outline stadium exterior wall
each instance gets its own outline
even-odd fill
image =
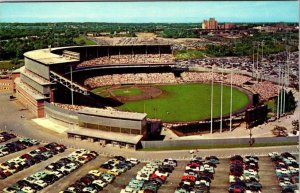
[[[42,117],[44,117],[44,101],[37,100],[32,97],[24,90],[17,84],[16,85],[16,96],[19,101],[20,102],[35,116],[39,118]]]
[[[227,144],[238,145],[249,145],[249,138],[233,138],[229,139],[209,139],[189,140],[177,140],[157,141],[141,141],[142,148],[164,148],[180,146],[193,146],[210,145],[223,145]],[[299,139],[298,136],[292,137],[271,137],[255,138],[255,143],[273,143],[292,142],[298,142]]]
[[[95,136],[91,136],[88,132],[85,133],[84,131],[91,131],[95,132],[99,129],[99,132],[105,132],[99,128],[110,128],[106,131],[108,136],[105,140],[113,141],[117,141],[114,137],[115,134],[121,136],[120,141],[123,135],[125,136],[129,135],[133,137],[138,136],[143,136],[147,135],[145,127],[146,117],[142,120],[136,120],[133,124],[132,122],[133,120],[122,118],[122,119],[111,117],[104,117],[99,115],[99,117],[92,114],[89,116],[87,112],[82,118],[82,113],[70,110],[63,109],[45,101],[45,116],[55,122],[69,128],[71,133],[74,132],[74,129],[78,131],[77,133],[84,133],[84,137],[92,137],[96,138]],[[95,127],[85,127],[91,125]],[[116,131],[116,129],[117,128],[120,130]],[[129,132],[123,132],[124,130]],[[67,130],[68,135],[70,133]]]

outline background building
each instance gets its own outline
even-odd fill
[[[202,25],[202,29],[211,29],[215,30],[218,29],[218,22],[214,19],[216,18],[209,18],[209,20],[203,20]]]

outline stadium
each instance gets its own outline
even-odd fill
[[[256,125],[264,122],[267,117],[267,107],[261,103],[277,96],[278,86],[270,81],[254,82],[250,75],[239,72],[232,73],[231,68],[221,68],[217,67],[205,68],[194,68],[183,65],[175,61],[171,45],[121,45],[116,46],[80,46],[53,48],[31,51],[24,54],[25,66],[20,69],[20,77],[15,79],[15,90],[17,99],[37,117],[45,117],[69,128],[66,132],[69,137],[97,141],[101,144],[116,144],[130,148],[137,148],[140,141],[155,138],[160,132],[163,123],[177,135],[216,132],[230,130],[236,125],[246,122],[248,126]]]

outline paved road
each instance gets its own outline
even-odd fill
[[[142,151],[138,151],[108,147],[101,147],[98,143],[94,143],[85,141],[78,141],[74,139],[68,139],[66,134],[59,134],[53,131],[43,128],[31,121],[33,117],[23,106],[19,104],[17,100],[9,101],[9,93],[0,93],[0,129],[12,132],[20,136],[24,136],[33,138],[43,142],[50,142],[54,141],[57,142],[62,143],[69,147],[84,148],[96,151],[101,154],[110,156],[117,155],[121,155],[127,157],[135,157],[141,160],[162,159],[170,157],[181,160],[185,159],[189,159],[191,156],[188,150],[164,151],[153,151],[155,152],[148,151],[146,152]],[[199,150],[199,154],[203,156],[210,155],[216,155],[220,157],[228,157],[235,154],[247,155],[250,154],[261,155],[265,155],[269,152],[275,151],[282,152],[286,151],[293,152],[298,152],[297,146],[278,146],[276,147],[245,148],[225,149],[217,149]]]

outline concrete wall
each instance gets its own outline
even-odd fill
[[[198,146],[205,145],[210,145],[231,144],[249,144],[249,138],[236,138],[234,139],[211,139],[191,140],[177,140],[157,141],[142,141],[141,143],[143,148],[156,148],[165,147],[184,146],[189,146],[200,145]],[[287,142],[298,142],[298,137],[265,137],[263,138],[255,138],[255,143],[268,143]]]
[[[43,94],[50,94],[50,86],[43,86],[36,82],[30,78],[25,75],[27,74],[21,74],[21,81],[29,85],[39,92]]]
[[[42,100],[41,102],[36,100],[29,95],[28,95],[26,91],[25,91],[20,87],[17,84],[16,87],[16,96],[17,98],[24,106],[26,108],[32,113],[33,113],[34,116],[39,117],[44,117],[44,104]]]
[[[41,64],[25,57],[25,66],[27,70],[28,68],[28,70],[33,72],[43,77],[48,80],[49,80],[49,75],[50,77],[49,71],[49,67]]]
[[[45,116],[52,119],[56,122],[60,124],[66,125],[71,124],[78,124],[78,120],[77,113],[73,111],[68,110],[60,108],[47,102],[45,102]]]
[[[105,126],[116,127],[132,129],[141,130],[142,128],[142,121],[136,120],[121,119],[110,117],[94,116],[90,115],[80,114],[78,116],[81,122],[101,125]]]

